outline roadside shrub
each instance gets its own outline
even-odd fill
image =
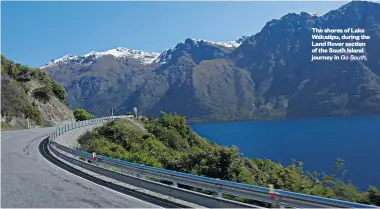
[[[77,109],[73,112],[74,114],[74,118],[75,116],[76,121],[82,121],[91,119],[95,118],[94,115],[93,115],[89,113],[84,109]]]
[[[39,100],[39,101],[48,102],[50,100],[50,96],[48,88],[44,87],[39,88],[35,89],[33,93],[33,97]]]
[[[52,81],[52,90],[55,96],[62,101],[66,102],[66,93],[63,87],[54,81]]]
[[[41,125],[40,126],[44,125],[44,122],[43,117],[38,107],[32,105],[28,103],[27,103],[24,105],[26,117],[32,120],[36,121],[37,125]]]

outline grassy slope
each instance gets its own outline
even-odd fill
[[[237,147],[226,147],[218,145],[199,136],[186,124],[185,118],[177,115],[166,114],[160,119],[144,119],[145,126],[148,132],[144,132],[129,120],[119,120],[111,122],[82,136],[79,141],[81,148],[90,152],[94,151],[102,155],[134,162],[177,171],[190,173],[205,176],[267,187],[271,182],[277,188],[308,194],[341,199],[354,202],[369,203],[380,205],[380,194],[374,186],[364,193],[359,192],[353,184],[346,183],[338,178],[343,172],[342,162],[337,162],[336,173],[332,176],[316,173],[310,173],[303,170],[302,162],[296,162],[286,167],[266,159],[249,159],[241,156]]]

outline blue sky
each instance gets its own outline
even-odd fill
[[[324,14],[329,11],[337,8],[346,3],[341,1],[335,2],[322,1],[318,2],[6,2],[2,1],[1,6],[1,53],[11,60],[33,67],[41,67],[53,59],[59,58],[67,54],[80,55],[93,51],[104,51],[118,47],[123,47],[147,51],[160,52],[168,48],[173,48],[178,42],[182,42],[187,38],[196,38],[217,41],[235,40],[244,35],[252,35],[260,31],[267,21],[280,18],[284,15],[291,12],[299,13],[303,11]]]

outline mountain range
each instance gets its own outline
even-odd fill
[[[190,122],[208,122],[221,121],[305,117],[317,117],[368,114],[380,114],[380,4],[362,1],[353,1],[323,15],[313,14],[303,12],[299,14],[290,13],[279,19],[270,20],[256,35],[242,37],[238,41],[216,42],[189,38],[162,53],[147,52],[123,48],[118,48],[103,52],[93,52],[80,56],[67,55],[61,58],[53,60],[43,67],[55,81],[63,85],[68,95],[68,103],[74,108],[84,108],[97,116],[109,115],[111,106],[120,114],[133,111],[133,107],[137,107],[140,112],[148,116],[157,116],[161,111],[178,113],[187,117]],[[362,28],[371,39],[362,41],[366,44],[367,61],[311,61],[312,28],[331,29]]]

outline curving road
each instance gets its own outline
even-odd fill
[[[39,151],[39,146],[48,133],[54,130],[54,128],[42,128],[38,129],[33,129],[17,131],[1,132],[1,208],[21,208],[25,207],[32,208],[94,208],[102,207],[111,208],[156,208],[160,206],[143,201],[131,196],[120,193],[91,182],[60,168],[43,157]]]

